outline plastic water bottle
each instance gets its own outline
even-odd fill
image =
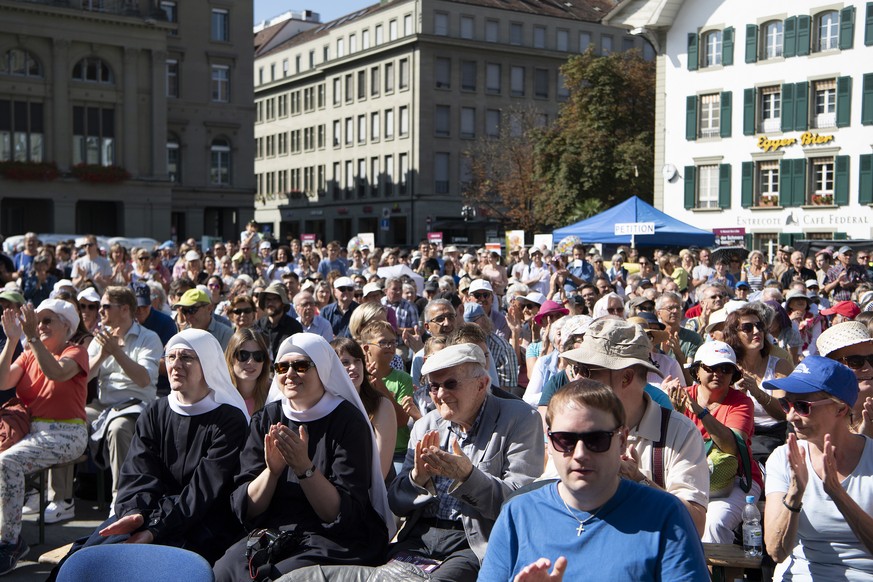
[[[746,504],[743,510],[743,547],[746,558],[757,558],[762,556],[762,536],[761,515],[756,505],[754,496],[750,495],[746,497]]]

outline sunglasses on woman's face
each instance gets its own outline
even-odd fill
[[[98,304],[94,303],[79,303],[79,307],[81,311],[97,311],[100,307]]]
[[[292,368],[296,374],[301,375],[316,365],[311,361],[307,360],[299,360],[292,362],[276,362],[273,367],[276,373],[282,375],[287,374]]]
[[[239,362],[243,363],[247,362],[251,357],[256,363],[261,363],[265,361],[266,355],[265,351],[255,351],[239,350],[236,355],[236,358]]]
[[[740,332],[747,333],[752,333],[756,329],[762,332],[764,331],[764,327],[763,323],[759,322],[748,322],[739,325],[738,328]]]
[[[249,307],[245,307],[247,308],[241,308],[231,309],[230,312],[231,313],[235,315],[245,315],[250,314],[254,312],[254,309]]]
[[[833,403],[831,399],[827,399],[816,401],[808,401],[800,400],[790,401],[785,398],[779,398],[778,401],[782,409],[786,414],[793,408],[798,415],[804,417],[809,416],[813,407],[815,407]]]
[[[853,370],[858,370],[862,368],[866,365],[873,367],[873,354],[865,356],[859,355],[844,356],[838,360]]]
[[[735,367],[730,364],[721,364],[713,366],[709,366],[702,363],[698,366],[707,372],[707,373],[712,374],[717,372],[723,375],[734,375]]]
[[[602,453],[608,451],[611,447],[612,439],[619,427],[611,431],[595,431],[579,433],[574,432],[560,431],[554,432],[549,430],[547,434],[553,447],[559,452],[565,454],[574,452],[579,441],[581,440],[588,451],[595,453]]]

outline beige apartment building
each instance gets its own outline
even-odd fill
[[[598,23],[614,4],[606,0],[559,2],[528,0],[388,0],[296,34],[278,43],[268,40],[294,22],[279,23],[259,32],[255,58],[256,219],[274,230],[280,240],[303,233],[344,241],[361,232],[375,232],[377,244],[416,244],[431,228],[446,231],[446,243],[483,241],[486,232],[461,218],[463,187],[470,177],[468,152],[476,140],[496,135],[514,110],[535,109],[544,124],[554,120],[568,92],[558,71],[568,58],[592,47],[601,53],[636,48],[653,57],[650,45],[627,33]]]
[[[253,214],[254,181],[252,163],[254,157],[251,26],[253,1],[214,0],[192,3],[170,0],[0,0],[0,228],[3,236],[27,231],[182,238],[206,235],[234,238]]]

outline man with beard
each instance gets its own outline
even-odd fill
[[[285,287],[279,282],[274,282],[261,292],[258,299],[258,306],[266,314],[252,326],[266,335],[271,347],[272,354],[276,354],[281,343],[289,336],[303,332],[302,324],[294,319],[288,312],[291,306]]]

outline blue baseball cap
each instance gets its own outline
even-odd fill
[[[466,302],[464,308],[464,313],[463,317],[465,322],[470,323],[474,322],[481,317],[485,317],[485,313],[483,309],[478,303],[472,302]]]
[[[854,372],[848,367],[832,359],[820,356],[808,356],[798,365],[790,375],[786,377],[763,382],[763,387],[772,390],[782,390],[788,393],[797,394],[808,394],[818,392],[824,392],[844,402],[851,407],[855,405],[859,392],[858,382]]]

